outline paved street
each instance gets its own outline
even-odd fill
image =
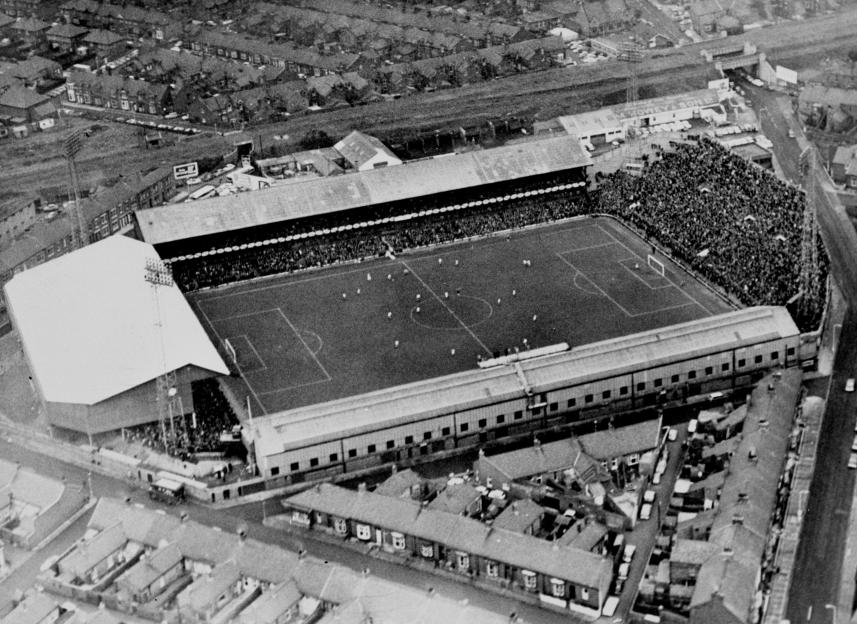
[[[123,481],[92,473],[92,487],[95,496],[128,497],[137,502],[172,513],[187,511],[190,517],[198,522],[220,527],[225,531],[234,531],[243,523],[247,524],[249,536],[264,542],[274,543],[294,551],[305,549],[310,555],[358,570],[368,566],[373,574],[383,578],[421,588],[433,587],[439,593],[458,600],[467,600],[472,604],[506,615],[514,611],[527,622],[543,624],[567,624],[576,620],[569,614],[555,613],[476,589],[461,582],[445,579],[432,574],[367,557],[353,551],[308,538],[302,539],[261,525],[262,515],[280,513],[281,508],[274,500],[263,504],[257,503],[224,510],[216,510],[191,504],[174,507],[165,506],[149,500],[146,492],[134,488]],[[87,479],[87,470],[68,464],[9,443],[4,437],[0,442],[0,456],[32,468],[46,475],[84,483]],[[82,519],[61,536],[59,540],[34,558],[33,570],[29,570],[7,588],[0,583],[0,606],[13,595],[14,589],[30,586],[41,564],[49,555],[61,552],[82,534],[86,519]]]

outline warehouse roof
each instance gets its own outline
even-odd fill
[[[150,381],[167,372],[191,366],[221,374],[228,374],[228,370],[177,286],[159,286],[156,307],[152,286],[144,278],[146,261],[158,257],[152,246],[123,236],[114,236],[18,274],[5,287],[6,299],[34,376],[46,401],[92,405]]]
[[[491,368],[470,370],[310,406],[300,407],[255,419],[249,430],[260,456],[268,456],[327,440],[332,436],[347,437],[454,412],[519,399],[521,409],[526,408],[527,395],[513,366],[498,366]],[[750,308],[577,347],[561,353],[518,362],[533,393],[541,393],[574,384],[585,384],[611,376],[658,367],[676,360],[706,356],[713,353],[788,336],[799,337],[799,332],[785,307],[766,306]]]
[[[144,239],[153,245],[280,222],[435,194],[590,165],[591,161],[575,138],[563,136],[537,141],[417,161],[390,168],[382,168],[330,178],[312,179],[288,185],[225,197],[197,201],[190,207],[183,204],[173,204],[136,212],[137,220]]]

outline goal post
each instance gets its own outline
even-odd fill
[[[223,344],[224,348],[232,366],[237,370],[239,369],[237,359],[237,354],[234,347],[228,338],[223,338]]]
[[[647,263],[650,268],[658,274],[663,277],[665,276],[665,265],[660,261],[654,257],[650,253],[647,257]]]

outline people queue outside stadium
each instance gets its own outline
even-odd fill
[[[174,278],[183,289],[193,290],[250,278],[373,257],[458,240],[591,213],[611,214],[618,217],[747,305],[784,305],[800,289],[801,230],[804,201],[803,193],[715,142],[705,139],[675,145],[657,154],[639,176],[621,170],[605,177],[593,194],[577,190],[520,198],[386,224],[178,262],[173,264]],[[826,257],[821,249],[819,256],[822,265],[819,280],[826,276]]]

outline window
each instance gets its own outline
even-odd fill
[[[591,394],[586,394],[584,398],[584,402],[587,404],[592,403],[594,399],[593,395]]]
[[[705,374],[708,375],[712,375],[713,373],[713,367],[711,366],[707,366],[705,369]]]
[[[603,400],[607,400],[611,398],[611,390],[606,390],[602,392],[602,398]]]
[[[376,445],[374,444],[370,444],[372,445],[368,445],[367,453],[371,454],[376,452]]]
[[[349,449],[348,453],[348,457],[351,458],[353,458],[357,456],[357,450],[355,449]]]
[[[721,370],[722,372],[726,372],[729,371],[730,367],[730,364],[727,362],[721,364]]]
[[[414,440],[413,436],[411,435],[407,435],[405,438],[405,444],[413,444]]]
[[[549,411],[554,412],[558,411],[558,403],[556,402],[552,402],[549,406]]]
[[[671,376],[671,383],[673,383],[674,384],[679,382],[680,378],[681,377],[677,374],[675,374]]]
[[[737,366],[740,368],[746,366],[746,359],[742,358],[738,360]]]
[[[272,467],[270,473],[271,471],[271,476],[274,477],[278,475],[280,470],[279,467]]]
[[[523,415],[523,412],[519,410],[514,412],[514,420],[518,420],[522,419]]]
[[[644,391],[646,387],[646,383],[644,382],[638,382],[636,385],[636,390],[639,392]]]
[[[551,578],[551,594],[555,597],[561,598],[565,596],[565,583],[563,580],[555,578]]]
[[[576,398],[569,398],[567,402],[567,408],[574,408],[576,405]]]
[[[690,370],[689,372],[688,370],[687,376],[688,380],[692,380],[696,378],[696,371],[694,370]]]
[[[770,359],[773,361],[774,361],[779,359],[779,355],[777,351],[775,351],[771,353]]]
[[[479,419],[478,424],[479,428],[485,428],[487,425],[487,419],[483,418],[484,419]]]
[[[757,355],[754,357],[754,361],[757,365],[758,364],[762,363],[763,359],[762,355]]]
[[[627,386],[621,386],[619,390],[620,397],[621,396],[625,396],[627,395],[629,391],[629,387]]]
[[[537,578],[536,573],[528,570],[522,570],[521,573],[525,589],[530,590],[535,590],[537,586]]]
[[[457,552],[456,561],[457,567],[459,571],[465,571],[469,570],[469,554],[462,552]]]
[[[290,466],[290,471],[294,472],[299,470],[299,462],[292,462]]]
[[[345,535],[347,532],[347,521],[343,518],[335,518],[333,523],[333,527],[335,532],[340,535]]]
[[[404,550],[406,546],[405,540],[405,536],[403,534],[396,532],[391,532],[392,541],[392,545],[394,549],[399,550]]]
[[[486,563],[486,576],[490,578],[497,578],[499,574],[499,565],[495,562],[490,561]]]
[[[310,467],[314,467],[318,466],[319,462],[318,458],[311,458],[309,462]]]
[[[356,526],[356,535],[358,539],[365,541],[371,540],[371,528],[367,525],[358,523]]]
[[[389,449],[393,449],[395,446],[395,441],[393,440],[388,440],[386,443],[386,448]]]
[[[656,388],[660,388],[663,384],[663,380],[660,378],[655,378],[653,382],[653,386]]]
[[[786,352],[788,357],[789,356],[794,356],[795,354],[795,348],[793,347],[787,347]]]
[[[462,423],[460,426],[461,433],[462,432],[467,432],[469,428],[469,427],[468,423]]]
[[[635,453],[631,454],[627,458],[626,462],[628,466],[633,466],[638,464],[639,460],[639,454]]]
[[[442,430],[442,434],[443,436],[447,436],[450,435],[451,432],[450,427],[443,427]]]
[[[505,416],[502,414],[497,416],[496,421],[497,425],[500,425],[504,423],[505,421]]]
[[[331,463],[334,463],[338,461],[338,454],[336,453],[332,453],[331,455],[330,453],[329,459]]]
[[[432,433],[430,432],[424,432],[423,437],[424,440],[430,440],[432,437]]]

